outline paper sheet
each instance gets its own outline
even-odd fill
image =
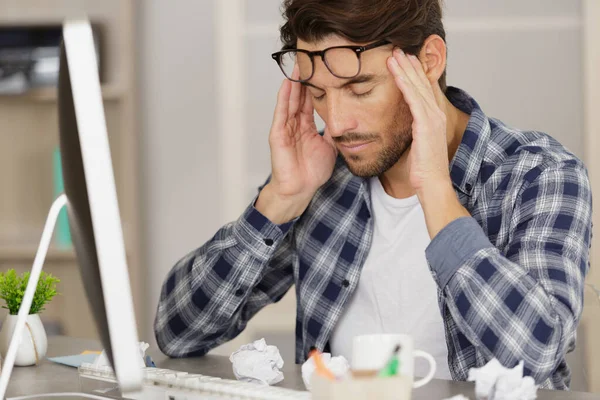
[[[82,354],[66,356],[54,357],[47,359],[53,362],[64,365],[77,368],[83,363],[93,363],[98,356],[97,354],[91,353],[86,354]]]

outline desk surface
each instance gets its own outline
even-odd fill
[[[15,367],[8,389],[7,397],[50,392],[79,392],[78,374],[76,369],[52,363],[47,360],[37,367]],[[231,364],[226,357],[218,356],[207,356],[199,358],[185,359],[170,359],[153,348],[147,352],[152,356],[158,367],[220,377],[234,380]],[[412,399],[417,400],[439,400],[459,394],[463,394],[474,400],[473,384],[440,380],[434,380],[429,384],[413,392]],[[48,357],[77,354],[85,350],[101,350],[100,344],[96,341],[59,337],[49,337]],[[592,394],[539,390],[537,399],[544,400],[564,399],[581,400],[600,400],[600,396]],[[304,389],[299,366],[286,364],[283,369],[285,378],[280,386],[300,390]]]

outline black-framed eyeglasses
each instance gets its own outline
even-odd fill
[[[272,54],[272,58],[277,62],[281,70],[287,79],[296,82],[306,82],[314,76],[315,66],[314,60],[315,56],[320,56],[328,70],[337,78],[346,79],[354,78],[360,74],[361,68],[361,54],[366,51],[392,43],[386,40],[382,40],[365,46],[340,46],[332,47],[319,51],[310,51],[299,49],[293,49],[283,50]],[[298,64],[300,72],[300,76],[297,80],[293,78],[293,71],[296,64]]]

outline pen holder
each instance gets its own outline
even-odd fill
[[[401,376],[395,377],[350,377],[340,380],[332,381],[315,373],[311,378],[311,394],[313,400],[363,400],[367,399],[388,400],[410,400],[412,392],[412,382],[409,378]]]

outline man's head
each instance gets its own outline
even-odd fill
[[[337,57],[326,55],[329,69],[324,65],[322,57],[313,56],[314,74],[305,84],[312,98],[315,109],[326,124],[327,133],[332,137],[351,171],[358,176],[378,176],[396,164],[406,152],[412,142],[412,118],[410,110],[386,65],[395,45],[410,54],[423,55],[427,54],[428,60],[424,61],[425,67],[431,64],[427,76],[434,76],[442,92],[446,90],[445,75],[445,65],[446,57],[440,0],[284,0],[284,17],[286,22],[280,30],[284,49],[301,49],[311,51],[321,51],[335,46],[366,45],[386,40],[391,44],[374,48],[360,54],[360,72],[356,77],[349,79],[338,78],[332,74],[336,68],[334,63],[348,63],[353,62],[351,57]],[[301,78],[310,73],[310,57],[298,57]],[[339,69],[353,70],[343,66]]]

